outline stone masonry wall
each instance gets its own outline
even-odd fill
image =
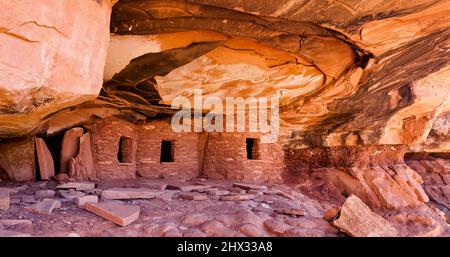
[[[284,167],[283,158],[284,154],[280,143],[265,143],[260,140],[259,147],[259,154],[260,156],[258,160],[248,160],[246,149],[246,138],[253,138],[259,139],[262,133],[217,133],[215,132],[208,135],[208,142],[205,153],[204,173],[210,178],[230,179],[234,180],[250,182],[277,182],[281,181],[281,177]]]
[[[162,121],[155,121],[153,122],[136,126],[138,140],[136,161],[138,174],[145,177],[166,177],[189,178],[198,177],[200,169],[199,164],[199,151],[198,147],[199,141],[199,133],[176,133],[172,131],[169,123]],[[162,140],[172,141],[173,145],[173,152],[174,162],[160,162]]]
[[[97,177],[100,179],[108,179],[131,178],[135,177],[136,169],[136,157],[135,159],[137,140],[136,133],[134,125],[126,121],[113,118],[102,120],[95,120],[93,124],[92,145],[95,169],[97,173]],[[131,158],[127,159],[127,163],[120,163],[118,157],[120,138],[125,137],[132,139],[131,148]]]

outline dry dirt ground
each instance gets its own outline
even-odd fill
[[[127,237],[144,236],[276,236],[341,236],[338,230],[323,218],[324,210],[329,207],[309,198],[304,195],[285,186],[277,185],[266,185],[268,189],[248,190],[233,187],[232,181],[222,181],[198,179],[187,181],[138,178],[134,179],[96,182],[96,189],[82,192],[86,194],[95,194],[99,196],[99,202],[108,201],[120,202],[124,204],[140,206],[140,214],[138,219],[129,225],[122,227],[83,209],[77,207],[73,200],[62,197],[56,187],[58,183],[54,181],[25,183],[0,182],[0,188],[10,188],[11,205],[8,210],[0,210],[0,220],[30,220],[31,224],[24,224],[12,225],[7,223],[0,225],[0,229],[19,232],[35,236],[81,236],[92,237],[103,236],[112,237],[123,236]],[[116,187],[145,188],[161,190],[165,193],[153,199],[109,200],[100,199],[102,190]],[[57,194],[52,198],[61,201],[61,207],[54,209],[50,215],[35,214],[27,211],[26,207],[32,205],[37,199],[33,200],[35,193],[41,190],[54,190]],[[183,192],[179,190],[167,189],[167,185],[207,185],[203,189],[197,189],[194,193],[207,196],[208,200],[187,200],[180,197]],[[243,200],[225,200],[209,191],[219,191],[247,199]]]

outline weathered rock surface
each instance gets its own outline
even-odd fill
[[[36,167],[34,155],[35,149],[34,137],[25,137],[27,138],[5,139],[0,140],[0,179],[7,180],[21,181],[25,181],[34,180],[36,173]]]
[[[369,207],[362,202],[358,197],[352,195],[347,198],[339,213],[339,218],[333,221],[333,224],[341,230],[351,236],[360,237],[387,237],[398,236],[397,230],[386,220],[377,214],[371,211]]]
[[[80,139],[79,139],[83,134],[83,128],[77,127],[69,130],[64,133],[64,135],[61,147],[60,172],[63,173],[68,174],[69,172],[69,163],[72,158],[76,157],[79,151],[80,145]]]
[[[53,2],[39,0],[32,3],[27,2],[5,1],[0,2],[0,9],[5,11],[0,16],[0,69],[2,74],[8,74],[0,78],[0,136],[10,136],[27,134],[36,129],[45,119],[47,115],[64,108],[95,98],[99,92],[102,84],[103,72],[109,38],[109,27],[111,8],[111,1],[78,1],[74,0]]]

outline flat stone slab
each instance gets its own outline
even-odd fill
[[[182,199],[189,200],[199,201],[203,200],[207,200],[208,198],[208,196],[204,194],[196,193],[192,193],[186,192],[188,193],[182,193],[178,196]]]
[[[32,225],[32,221],[31,220],[23,219],[24,220],[18,219],[3,219],[5,220],[0,220],[0,224],[6,227],[11,226],[17,226],[15,225],[24,226],[30,226]]]
[[[85,203],[85,210],[86,210],[106,219],[111,221],[116,224],[122,226],[126,226],[138,219],[140,211],[140,206],[120,204],[113,202],[103,202],[101,203]]]
[[[75,204],[80,208],[84,208],[86,203],[98,203],[98,196],[96,195],[85,195],[87,196],[82,196],[74,199]]]
[[[163,193],[162,191],[142,188],[113,188],[111,189],[103,190],[101,195],[102,199],[118,200],[125,199],[152,199],[159,195]]]
[[[179,185],[169,184],[168,186],[167,184],[167,189],[175,190],[179,190],[183,192],[201,191],[210,189],[212,187],[208,185]]]
[[[31,235],[29,234],[24,233],[15,231],[6,230],[0,229],[0,237],[31,237]]]
[[[267,186],[256,185],[252,184],[244,183],[235,183],[234,182],[233,187],[241,188],[247,190],[252,190],[250,189],[257,190],[267,190]]]
[[[55,191],[51,190],[38,190],[37,192],[36,190],[35,197],[37,199],[51,198],[55,197],[56,193]]]
[[[32,213],[44,215],[47,215],[51,214],[54,209],[62,207],[61,206],[61,202],[57,200],[50,199],[46,199],[38,203],[25,207],[26,210]]]
[[[10,207],[11,201],[9,193],[5,191],[0,191],[0,210],[8,210]]]
[[[95,183],[87,182],[69,182],[57,186],[57,189],[74,189],[80,191],[91,190],[95,189],[96,186]]]
[[[257,196],[253,194],[238,194],[236,195],[230,195],[222,196],[221,195],[220,200],[227,201],[236,201],[251,200],[255,198]]]
[[[35,203],[38,201],[36,200],[34,195],[24,195],[22,196],[21,197],[21,202],[26,203]]]

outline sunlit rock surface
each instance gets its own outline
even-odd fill
[[[109,42],[109,28],[111,8],[110,0],[97,0],[79,1],[75,0],[57,1],[40,0],[38,1],[1,1],[0,6],[0,71],[0,136],[14,136],[31,133],[46,116],[59,110],[68,107],[96,98],[102,86],[103,71]]]

